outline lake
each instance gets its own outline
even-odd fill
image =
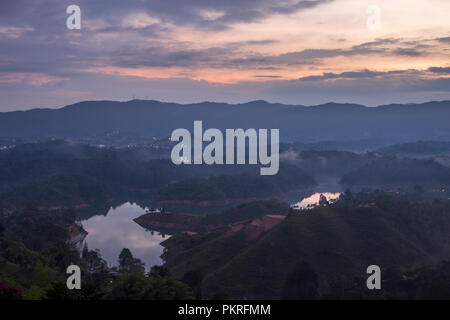
[[[98,215],[82,221],[83,228],[89,233],[85,239],[90,250],[99,249],[104,260],[105,259],[110,267],[118,265],[118,257],[121,251],[125,247],[130,249],[134,257],[141,259],[145,264],[148,271],[153,265],[161,265],[164,261],[159,257],[163,252],[163,247],[159,244],[170,236],[162,235],[157,232],[151,232],[146,230],[133,221],[133,219],[145,213],[145,209],[133,203],[128,202],[114,208],[111,208],[106,215]]]
[[[90,250],[99,249],[104,260],[105,259],[110,267],[118,265],[118,257],[122,249],[126,248],[130,249],[133,255],[144,262],[147,270],[156,265],[161,265],[165,262],[160,258],[164,248],[159,244],[170,236],[146,230],[133,221],[133,219],[145,214],[145,208],[131,202],[127,202],[119,206],[110,208],[106,215],[96,215],[81,221],[84,229],[89,233],[85,239]],[[302,208],[306,208],[310,205],[317,204],[319,200],[320,193],[309,192],[301,193],[296,192],[295,199],[303,199],[297,204]],[[338,197],[340,193],[326,192],[322,193],[330,200]],[[206,206],[203,210],[208,211]]]
[[[324,192],[322,193],[318,192],[320,193],[315,193],[311,195],[308,197],[303,198],[300,202],[295,203],[291,205],[291,208],[302,209],[310,209],[318,205],[320,200],[320,196],[323,195],[327,200],[328,201],[332,201],[338,199],[341,193]]]

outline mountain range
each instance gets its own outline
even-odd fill
[[[441,141],[450,140],[450,101],[430,102],[419,104],[396,104],[374,107],[352,104],[329,103],[315,106],[291,105],[277,104],[259,100],[241,104],[234,104],[207,102],[192,104],[181,104],[161,102],[152,100],[134,100],[126,102],[104,101],[86,101],[56,109],[34,109],[26,111],[0,112],[0,139],[45,139],[52,138],[81,139],[119,134],[147,139],[154,137],[159,138],[168,137],[174,129],[181,128],[193,130],[193,120],[202,120],[204,128],[257,128],[280,128],[280,140],[284,142],[300,141],[307,143],[322,141],[353,141],[360,140],[369,141],[373,140],[397,143],[421,140],[432,140]]]

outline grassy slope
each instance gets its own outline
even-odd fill
[[[377,264],[382,268],[393,265],[412,266],[420,262],[429,261],[431,257],[428,253],[434,251],[427,244],[426,239],[420,239],[406,227],[402,228],[380,208],[356,208],[349,212],[344,208],[318,208],[307,214],[292,214],[281,224],[254,241],[246,243],[241,232],[228,237],[222,236],[206,240],[178,255],[178,263],[174,260],[169,266],[175,274],[180,275],[190,269],[200,269],[204,275],[204,292],[207,296],[219,292],[227,292],[233,298],[279,298],[286,280],[299,262],[306,261],[319,276],[322,286],[327,281],[341,275],[364,276],[368,265]]]

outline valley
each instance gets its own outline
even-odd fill
[[[447,290],[440,279],[448,276],[450,213],[450,167],[447,162],[446,144],[441,141],[421,141],[381,146],[374,140],[306,142],[280,142],[279,174],[261,177],[258,166],[247,164],[233,166],[211,165],[175,165],[169,157],[174,143],[163,137],[155,137],[150,144],[112,145],[87,144],[69,139],[54,139],[5,145],[0,151],[0,223],[2,227],[0,258],[0,279],[21,288],[27,298],[43,299],[60,295],[65,265],[71,261],[78,263],[89,276],[85,281],[94,290],[81,292],[81,298],[143,297],[138,293],[122,292],[130,281],[155,286],[164,297],[179,297],[249,299],[411,299],[427,297],[447,297]],[[365,291],[365,266],[375,263],[387,272],[384,292]],[[26,268],[32,271],[32,276],[26,277]],[[286,139],[283,129],[279,138]],[[159,212],[149,208],[163,208]]]

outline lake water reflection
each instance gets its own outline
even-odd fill
[[[111,208],[108,212],[106,216],[94,216],[82,222],[83,228],[89,233],[85,239],[90,250],[99,249],[103,258],[107,261],[110,267],[118,265],[118,257],[121,251],[124,247],[129,248],[134,256],[142,260],[145,264],[148,271],[153,265],[161,265],[164,261],[159,257],[163,252],[163,247],[159,244],[170,236],[166,235],[164,236],[156,232],[152,233],[139,226],[133,219],[145,213],[145,209],[137,205],[128,202],[115,208]]]
[[[291,208],[298,209],[310,209],[319,204],[321,194],[322,195],[328,200],[326,201],[332,201],[338,199],[340,195],[340,193],[323,192],[324,193],[315,193],[305,198],[299,202],[295,203],[291,205]]]

